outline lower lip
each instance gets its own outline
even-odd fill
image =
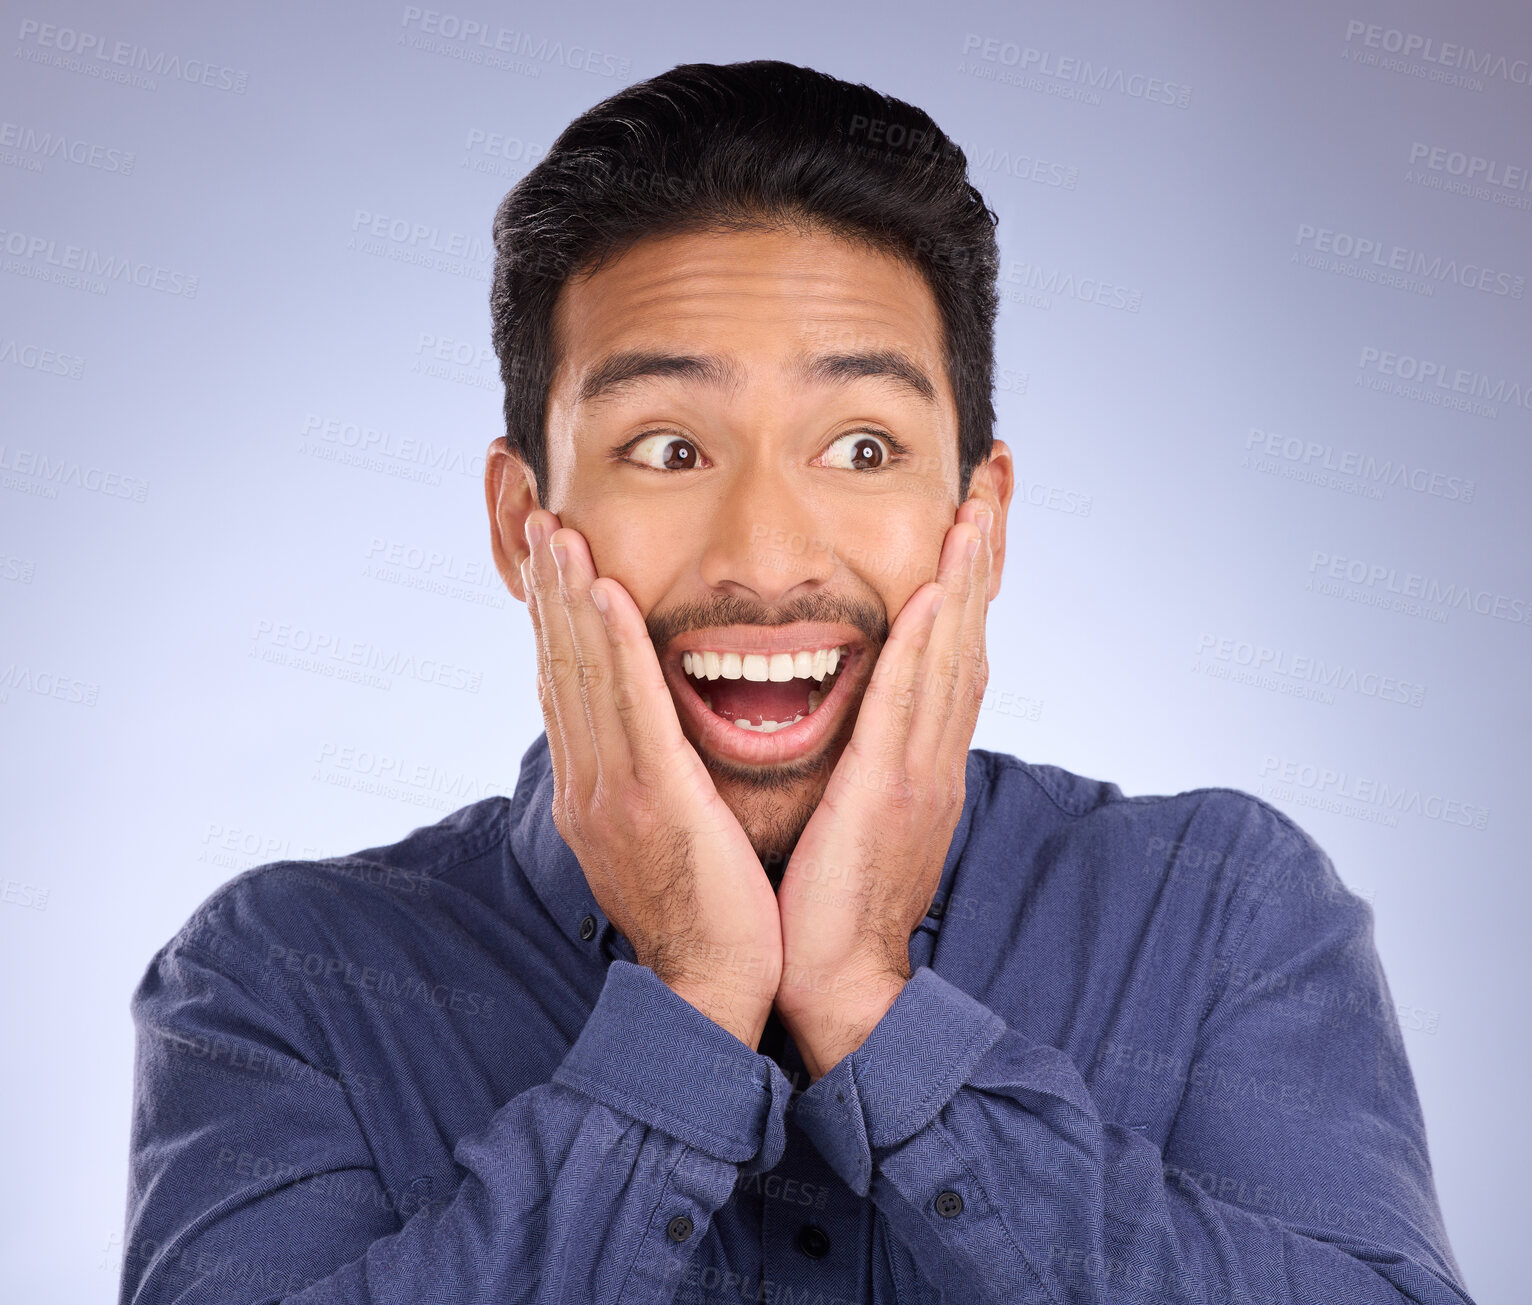
[[[851,672],[858,654],[854,651],[843,659],[843,664],[826,697],[815,710],[798,721],[767,734],[739,727],[715,713],[706,705],[686,672],[677,667],[670,678],[678,677],[683,682],[677,697],[699,732],[703,746],[710,754],[747,764],[769,765],[795,759],[818,748],[828,737],[851,692]]]

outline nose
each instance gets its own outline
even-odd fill
[[[770,460],[762,457],[740,467],[728,488],[714,504],[710,519],[703,526],[706,536],[700,563],[703,581],[711,588],[774,605],[815,591],[834,575],[837,564],[830,522],[806,500],[789,468],[768,465]]]

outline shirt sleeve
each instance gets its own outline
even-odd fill
[[[1164,1146],[1102,1115],[1071,1058],[1008,1027],[1001,1016],[925,967],[920,967],[865,1042],[801,1094],[793,1116],[848,1186],[870,1197],[927,1276],[955,1299],[1019,1304],[1112,1301],[1253,1305],[1470,1305],[1441,1223],[1411,1071],[1373,942],[1371,908],[1345,890],[1322,851],[1307,841],[1304,862],[1243,890],[1258,900],[1235,957],[1218,964],[1190,1063],[1144,1065],[1144,1070],[1180,1078],[1180,1100]],[[1340,1017],[1310,1018],[1327,1006]]]
[[[782,1153],[789,1084],[780,1068],[705,1017],[644,967],[613,960],[595,1008],[550,1082],[526,1090],[497,1109],[480,1132],[459,1139],[452,1154],[464,1176],[450,1199],[415,1202],[386,1190],[350,1102],[361,1092],[388,1092],[388,1084],[329,1064],[304,1024],[276,1008],[213,951],[179,940],[156,956],[132,1001],[137,1041],[129,1194],[120,1295],[121,1305],[303,1303],[537,1302],[659,1302],[671,1300],[686,1265],[741,1174],[774,1167]]]

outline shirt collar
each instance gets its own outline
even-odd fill
[[[509,851],[562,932],[576,947],[598,951],[608,963],[613,958],[636,959],[631,944],[610,922],[594,898],[577,859],[557,829],[552,816],[553,778],[547,735],[543,731],[524,754],[510,813]],[[930,910],[912,935],[912,964],[927,963],[947,903],[956,870],[966,845],[976,809],[991,778],[981,750],[970,750],[966,760],[964,807],[951,839],[940,882]],[[594,920],[594,931],[589,938],[581,936],[587,916]]]

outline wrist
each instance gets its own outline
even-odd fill
[[[909,976],[889,970],[832,985],[830,993],[814,994],[804,1001],[801,988],[797,999],[786,1003],[779,1001],[776,1008],[784,1028],[799,1051],[811,1080],[815,1081],[846,1056],[858,1049],[886,1014],[904,988]]]
[[[721,985],[717,982],[701,983],[679,978],[672,979],[659,976],[674,992],[753,1051],[758,1049],[771,1008],[772,994],[763,992],[753,985]]]
[[[637,962],[653,970],[660,980],[710,1019],[756,1051],[781,981],[781,953],[737,947],[683,947],[668,939],[661,945],[635,949]]]

